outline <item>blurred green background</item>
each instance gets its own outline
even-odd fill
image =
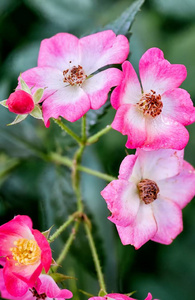
[[[75,150],[75,143],[53,123],[48,130],[40,121],[34,120],[30,117],[22,123],[11,127],[5,125],[14,120],[14,115],[1,106],[0,116],[0,224],[9,221],[15,214],[27,214],[32,218],[35,228],[45,230],[53,224],[59,226],[75,208],[75,198],[71,187],[69,170],[60,166],[56,166],[41,159],[42,154],[52,151],[69,155]],[[183,210],[184,230],[170,246],[161,245],[153,242],[149,242],[136,252],[132,246],[122,246],[114,225],[107,220],[109,212],[104,201],[100,195],[100,191],[104,188],[106,182],[86,174],[82,174],[82,186],[86,210],[93,220],[93,226],[95,233],[95,238],[106,279],[108,292],[128,293],[136,290],[135,298],[144,299],[149,290],[157,298],[164,300],[195,300],[195,288],[194,282],[195,274],[195,206],[192,202]],[[71,32],[79,37],[96,31],[119,16],[133,1],[122,0],[0,0],[0,100],[6,99],[16,86],[18,75],[27,69],[36,66],[38,53],[41,40],[50,37],[59,32]],[[130,39],[130,60],[137,71],[140,57],[149,47],[158,47],[162,49],[166,58],[172,63],[184,64],[188,71],[188,76],[182,87],[188,91],[195,100],[195,0],[146,0],[131,29],[132,35]],[[74,291],[81,289],[93,294],[98,294],[98,285],[85,234],[81,230],[61,270],[65,274],[75,276],[79,280],[67,280],[66,285]],[[125,146],[126,138],[116,131],[112,131],[100,139],[98,143],[87,148],[83,160],[83,165],[117,176],[120,163],[126,154]],[[91,134],[111,123],[115,114],[115,110],[108,106],[104,115],[98,118],[98,123],[94,124],[94,119],[98,116],[91,111],[88,115],[88,129]],[[190,133],[190,139],[185,152],[185,159],[195,166],[195,125],[187,126]],[[52,245],[56,257],[68,235],[68,231]],[[79,132],[80,120],[73,124],[68,124]],[[87,299],[81,293],[75,292],[74,300],[80,298]]]

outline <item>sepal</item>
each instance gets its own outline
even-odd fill
[[[21,122],[25,119],[27,119],[25,118],[29,115],[28,114],[24,114],[22,115],[17,115],[13,122],[8,124],[7,125],[7,126],[14,125]]]
[[[37,89],[33,96],[33,101],[34,99],[35,104],[39,103],[39,102],[41,99],[43,95],[44,91],[44,89],[42,88],[38,88],[40,89]]]
[[[39,105],[35,105],[34,109],[33,110],[30,114],[31,116],[37,119],[39,119],[43,120],[42,111]]]
[[[0,104],[5,107],[8,108],[8,106],[6,104],[7,98],[6,100],[0,101]]]
[[[31,95],[32,95],[31,90],[26,83],[22,78],[20,74],[20,79],[21,89],[26,92],[30,94]]]

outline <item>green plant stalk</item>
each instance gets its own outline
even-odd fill
[[[102,289],[106,294],[106,288],[104,279],[100,264],[100,263],[97,252],[91,231],[89,227],[88,223],[85,222],[84,226],[85,226],[86,233],[88,238],[89,244],[91,251],[92,255],[96,270],[100,287],[100,289]]]
[[[65,258],[73,242],[79,227],[80,223],[79,219],[78,221],[77,219],[75,226],[74,226],[70,235],[64,246],[64,247],[57,260],[56,259],[57,266],[55,266],[52,268],[54,272],[56,272],[59,266]]]
[[[81,135],[82,133],[82,139],[83,143],[85,143],[87,139],[86,124],[86,113],[82,118],[82,130]]]
[[[63,224],[55,231],[53,235],[52,234],[48,240],[49,243],[53,242],[68,226],[72,223],[75,219],[76,214],[74,214],[70,216],[67,221]]]
[[[96,142],[99,138],[108,132],[112,129],[111,125],[107,125],[106,127],[95,134],[88,139],[87,138],[87,142],[85,142],[89,145]]]
[[[72,183],[77,199],[77,208],[79,212],[82,212],[83,210],[83,205],[81,193],[80,186],[80,175],[78,171],[79,171],[77,167],[79,165],[81,161],[83,152],[85,147],[84,145],[81,145],[78,150],[75,154],[73,161],[72,168]]]
[[[78,164],[76,166],[77,170],[84,172],[102,179],[109,182],[113,180],[116,180],[116,178],[110,175],[94,170],[91,169]],[[70,168],[71,170],[73,166],[73,161],[70,159],[66,157],[62,157],[62,156],[56,153],[51,153],[49,156],[49,160],[53,162],[61,164]]]
[[[75,140],[77,141],[80,146],[82,143],[82,141],[80,137],[69,128],[59,119],[57,119],[53,118],[54,122],[59,125],[60,128],[67,133]]]

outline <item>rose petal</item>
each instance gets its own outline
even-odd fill
[[[153,118],[147,118],[146,123],[147,139],[144,144],[143,148],[150,150],[155,150],[160,148],[164,148],[175,149],[180,150],[184,148],[188,142],[189,138],[189,134],[186,128],[181,124],[161,114],[157,117]]]
[[[137,158],[138,156],[136,163],[139,161],[142,174],[142,178],[146,179],[150,179],[155,181],[172,177],[178,174],[181,170],[183,166],[183,159],[184,151],[182,150],[178,151],[170,149],[161,149],[154,151],[146,151],[142,149],[137,149],[136,152]]]
[[[128,180],[130,176],[131,176],[134,169],[135,164],[137,159],[137,155],[127,155],[123,160],[120,166],[119,173],[119,174],[118,178],[121,179]]]
[[[182,213],[180,208],[178,205],[171,201],[166,199],[162,199],[160,194],[157,200],[155,200],[152,204],[154,216],[157,223],[157,231],[153,237],[150,239],[152,240],[159,243],[168,244],[172,243],[173,239],[183,230]]]
[[[116,225],[122,244],[125,245],[130,244],[134,246],[137,250],[139,248],[148,241],[154,236],[157,230],[157,225],[155,220],[154,217],[151,204],[147,204],[147,206],[143,201],[141,202],[140,203],[139,210],[137,214],[137,216],[134,222],[128,226],[125,227]]]
[[[111,64],[118,64],[123,62],[127,58],[129,51],[129,43],[126,37],[122,35],[117,35],[111,30],[108,30],[100,32],[81,38],[79,41],[80,54],[81,60],[81,64],[87,75],[91,74],[95,71],[104,66]]]
[[[118,225],[122,226],[126,226],[132,223],[134,220],[137,214],[139,207],[140,201],[137,188],[135,184],[133,183],[122,180],[115,180],[106,186],[106,187],[101,193],[102,197],[106,200],[108,207],[108,209],[112,212],[112,216],[108,217],[109,220]]]
[[[71,34],[67,33],[59,33],[48,39],[44,39],[41,43],[38,59],[38,67],[50,67],[58,69],[62,71],[67,69],[74,65],[78,66],[80,62],[79,57],[79,39],[75,36]]]
[[[42,108],[43,112],[43,116],[46,127],[50,126],[49,125],[49,118],[54,117],[52,118],[57,118],[61,116],[71,122],[73,122],[77,120],[83,116],[90,108],[90,101],[88,97],[82,88],[74,86],[67,86],[48,97],[43,103]]]
[[[184,65],[175,64],[171,64],[166,60],[164,58],[163,52],[157,48],[151,48],[144,53],[140,60],[139,66],[140,76],[144,92],[151,91],[149,90],[154,90],[157,94],[161,94],[168,90],[173,89],[179,87],[181,83],[186,79],[187,73],[186,69]]]
[[[58,298],[56,299],[63,298],[68,299],[72,297],[73,296],[72,292],[66,289],[62,289],[62,291],[57,285],[51,276],[47,275],[40,275],[38,285],[36,288],[36,289],[39,294],[45,293],[47,296],[48,297],[53,299],[54,298]]]
[[[195,195],[195,171],[193,167],[188,163],[184,161],[183,168],[180,173],[176,176],[170,178],[166,178],[157,182],[160,192],[161,197],[164,199],[170,200],[176,203],[181,209],[185,207],[192,199]]]
[[[146,138],[145,119],[142,113],[133,105],[129,104],[125,104],[120,106],[116,113],[114,120],[112,123],[112,128],[120,132],[124,135],[128,135],[128,140],[126,144],[127,149],[128,148],[132,148],[142,147],[145,142]]]
[[[193,103],[188,92],[182,89],[178,88],[176,89],[170,90],[166,92],[162,95],[163,107],[163,115],[170,118],[175,120],[180,123],[184,125],[188,125],[194,122],[195,120],[195,107],[193,107]]]
[[[108,97],[108,94],[111,88],[119,84],[121,80],[122,76],[122,72],[119,70],[115,68],[110,68],[106,70],[98,73],[88,79],[83,83],[82,88],[86,93],[89,97],[91,104],[91,108],[94,109],[99,109],[106,101]]]
[[[112,106],[116,109],[118,109],[120,105],[125,104],[134,104],[138,103],[142,95],[141,87],[136,73],[133,67],[129,61],[125,61],[122,66],[123,72],[123,77],[122,82],[119,86],[115,88],[111,95],[111,102]]]

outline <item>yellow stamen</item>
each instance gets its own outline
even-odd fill
[[[15,265],[21,264],[26,265],[30,265],[34,264],[40,260],[41,252],[41,251],[36,241],[34,240],[30,240],[22,238],[15,241],[14,242],[15,247],[10,248],[11,253],[12,251],[12,256],[15,261],[17,262]]]

